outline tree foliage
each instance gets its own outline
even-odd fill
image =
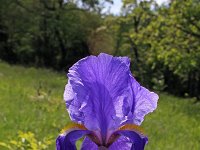
[[[79,59],[89,54],[87,42],[90,33],[101,25],[100,15],[89,8],[95,8],[97,2],[87,0],[83,1],[84,6],[80,6],[72,1],[56,0],[32,0],[28,1],[22,0],[11,0],[5,1],[1,0],[1,4],[0,25],[2,37],[1,42],[1,58],[10,62],[14,63],[31,64],[42,67],[52,67],[58,69],[60,69],[67,66],[68,67],[74,62]]]
[[[107,20],[108,24],[111,24],[110,30],[112,29],[115,40],[116,53],[119,55],[128,55],[133,59],[131,59],[135,76],[142,82],[153,88],[160,90],[165,90],[174,94],[195,96],[199,99],[200,89],[200,43],[199,38],[200,30],[200,2],[196,0],[185,0],[187,1],[173,0],[166,5],[158,6],[155,1],[142,1],[136,0],[134,1],[124,0],[124,6],[120,16],[116,17],[109,16]]]

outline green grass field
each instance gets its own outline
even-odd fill
[[[51,136],[54,140],[58,136],[59,132],[69,121],[69,119],[62,96],[63,96],[63,91],[67,80],[66,79],[65,73],[57,73],[49,70],[30,68],[26,68],[18,66],[11,66],[4,63],[0,63],[0,142],[6,142],[12,139],[16,139],[18,131],[28,132],[29,131],[33,132],[39,140]],[[185,99],[172,96],[161,92],[157,110],[153,113],[147,116],[142,126],[149,138],[149,142],[145,150],[200,150],[200,104],[198,103],[194,104],[194,99]],[[55,143],[52,143],[49,149],[55,150]],[[0,149],[4,149],[1,146]]]

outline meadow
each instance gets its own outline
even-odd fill
[[[9,143],[9,141],[16,140],[19,131],[34,133],[36,138],[40,141],[46,138],[50,138],[54,141],[50,143],[49,149],[55,150],[55,144],[54,140],[58,135],[61,129],[70,122],[63,99],[63,93],[64,87],[67,81],[65,72],[61,73],[45,69],[28,68],[16,65],[12,66],[2,62],[0,64],[0,142]],[[160,97],[157,110],[153,113],[148,115],[142,125],[142,127],[149,138],[149,142],[145,150],[200,150],[200,103],[194,103],[195,100],[191,98],[183,98],[172,96],[166,93],[159,93]],[[0,149],[7,149],[0,146]]]

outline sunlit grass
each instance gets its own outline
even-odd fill
[[[20,130],[25,132],[30,131],[34,133],[38,138],[42,138],[51,135],[56,138],[61,129],[66,125],[69,120],[67,112],[65,110],[65,106],[62,95],[63,95],[64,86],[66,82],[66,78],[64,73],[60,74],[47,70],[36,69],[32,68],[27,68],[15,66],[10,66],[4,63],[0,63],[0,121],[0,141],[4,141],[7,139],[14,139]],[[52,145],[52,149],[56,149],[54,145]]]
[[[184,99],[172,96],[170,96],[166,94],[160,94],[160,99],[158,104],[158,108],[155,112],[148,116],[147,115],[143,125],[143,126],[146,131],[148,136],[149,136],[149,143],[146,148],[148,150],[188,150],[186,149],[195,150],[199,150],[200,148],[200,103],[194,104],[194,100],[190,99]]]
[[[14,139],[19,131],[25,132],[30,131],[34,133],[38,139],[41,139],[48,136],[57,137],[60,131],[69,121],[69,119],[62,96],[66,80],[65,73],[57,73],[49,70],[30,68],[26,68],[18,66],[11,66],[4,63],[0,63],[0,137],[0,141],[6,141],[9,139]],[[161,93],[158,105],[158,109],[153,113],[147,116],[142,126],[149,138],[149,142],[146,148],[148,150],[200,150],[200,103],[194,104],[192,99],[183,99]],[[52,143],[51,149],[55,150],[55,143]],[[80,145],[79,141],[78,145]]]

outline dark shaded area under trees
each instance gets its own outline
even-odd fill
[[[109,14],[102,14],[103,4],[108,2],[112,3],[111,0],[104,1],[92,0],[82,0],[74,2],[73,0],[12,0],[0,0],[0,59],[15,64],[21,64],[31,66],[52,68],[58,70],[66,69],[79,59],[91,54],[97,54],[101,51],[115,55],[130,56],[132,64],[131,67],[136,78],[142,83],[156,90],[163,90],[181,96],[190,96],[200,99],[200,4],[199,0],[171,0],[167,5],[158,6],[154,0],[147,1],[133,0],[123,0],[123,8],[120,15],[116,16]]]

